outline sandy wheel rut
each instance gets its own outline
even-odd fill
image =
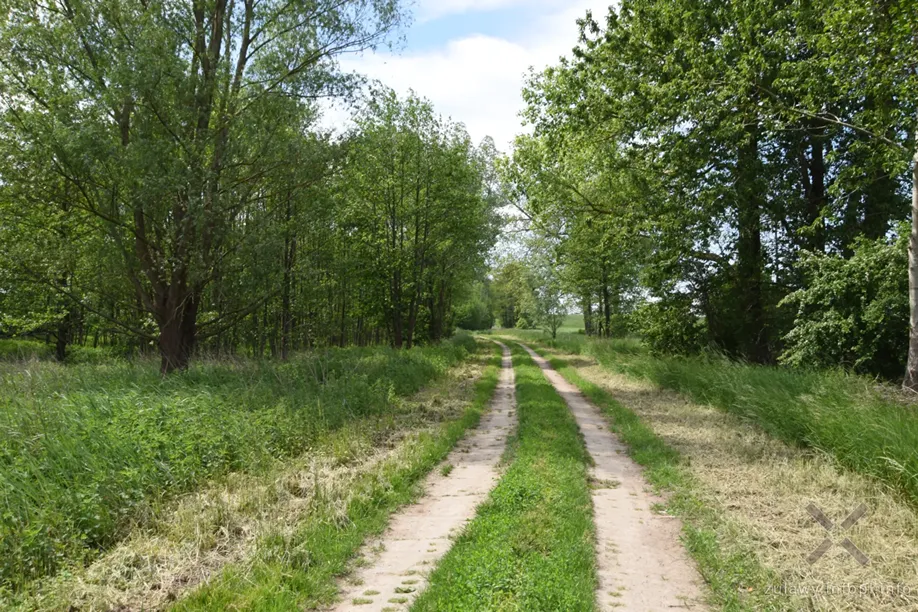
[[[651,510],[657,499],[648,492],[640,467],[627,456],[625,447],[610,430],[600,411],[586,400],[576,387],[569,383],[540,356],[527,346],[521,345],[541,368],[549,381],[568,404],[584,437],[586,448],[596,464],[591,471],[594,517],[597,530],[597,561],[599,582],[596,594],[597,607],[601,610],[634,611],[653,611],[683,608],[697,610],[705,609],[700,585],[702,581],[679,541],[680,524],[677,519],[660,515]]]
[[[499,477],[497,466],[505,448],[507,437],[516,423],[514,376],[509,348],[500,343],[503,350],[502,366],[497,386],[488,411],[482,418],[479,426],[458,443],[443,465],[453,467],[448,470],[435,469],[424,482],[425,495],[416,503],[406,507],[393,515],[388,528],[382,536],[366,543],[361,552],[367,563],[341,584],[342,602],[332,609],[339,611],[360,611],[405,610],[425,586],[427,575],[452,545],[451,537],[457,534],[473,517],[477,507],[496,484]]]

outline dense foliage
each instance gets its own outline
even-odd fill
[[[600,20],[589,16],[581,22],[581,41],[572,58],[531,77],[524,93],[534,134],[519,137],[512,157],[502,168],[508,192],[559,254],[567,291],[580,299],[588,333],[608,335],[618,314],[635,323],[658,350],[688,352],[710,348],[759,363],[804,362],[843,366],[901,379],[907,357],[918,349],[918,335],[908,351],[908,287],[918,288],[918,266],[906,263],[904,244],[910,212],[907,195],[918,128],[916,64],[916,5],[912,2],[855,2],[851,0],[698,2],[687,0],[625,0]],[[907,367],[906,386],[917,385],[915,365]]]
[[[486,281],[476,283],[472,285],[469,292],[456,308],[456,327],[467,330],[489,330],[494,326],[495,318],[492,308],[491,282]]]
[[[855,242],[853,255],[847,259],[837,255],[804,255],[799,266],[804,274],[804,286],[784,298],[784,304],[796,309],[794,325],[786,337],[787,348],[781,359],[793,365],[808,367],[822,367],[840,364],[862,373],[875,373],[893,379],[903,371],[907,353],[908,297],[906,241],[901,238],[895,242],[859,240]]]
[[[0,300],[0,336],[31,335],[56,340],[56,357],[66,359],[69,345],[116,346],[124,352],[159,351],[163,373],[185,368],[198,350],[288,356],[294,348],[387,342],[399,347],[440,339],[452,329],[454,297],[482,273],[483,260],[495,237],[493,143],[474,146],[461,126],[438,117],[427,102],[378,89],[366,92],[356,77],[340,72],[335,58],[385,42],[404,19],[397,0],[361,0],[308,2],[258,1],[121,2],[13,0],[0,22]],[[334,96],[356,100],[364,93],[356,129],[334,139],[319,128],[319,98]]]

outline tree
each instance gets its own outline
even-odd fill
[[[526,264],[522,261],[514,259],[507,259],[499,264],[493,271],[493,288],[495,315],[502,328],[532,328],[537,323],[537,308],[534,295],[534,283],[531,272]]]
[[[511,194],[517,207],[545,244],[529,244],[530,250],[554,253],[562,290],[580,298],[587,333],[610,336],[613,325],[612,320],[628,309],[636,288],[638,272],[643,255],[644,226],[635,214],[635,202],[641,193],[646,193],[646,181],[635,181],[633,174],[620,171],[625,160],[607,145],[597,149],[593,140],[565,130],[559,134],[547,134],[536,137],[524,136],[517,138],[513,155],[502,164],[501,169],[506,191]],[[597,319],[592,318],[594,303],[597,307]]]
[[[349,159],[346,174],[347,221],[361,259],[367,263],[365,281],[373,296],[371,302],[383,307],[376,312],[395,348],[410,348],[421,339],[438,341],[447,333],[456,289],[480,276],[485,256],[495,239],[497,230],[495,202],[488,192],[486,159],[472,144],[464,128],[436,116],[430,104],[412,95],[401,101],[392,91],[380,90],[373,95],[364,114],[358,120],[359,131],[349,145]]]
[[[615,256],[636,244],[632,277],[640,276],[640,290],[624,289],[623,294],[645,294],[653,300],[638,318],[660,346],[711,345],[734,356],[758,362],[774,362],[794,321],[781,299],[814,280],[798,263],[813,253],[854,255],[862,238],[881,240],[908,214],[900,185],[914,181],[915,121],[915,7],[910,3],[815,0],[811,2],[714,2],[625,0],[598,22],[588,14],[581,22],[581,40],[572,58],[531,77],[523,93],[535,135],[521,139],[509,176],[537,231],[558,240],[570,284],[581,297],[589,328],[594,327],[591,293],[609,282],[589,283],[590,270],[613,271],[621,268]],[[910,368],[904,383],[909,388],[918,374]]]
[[[220,277],[222,264],[233,255],[252,206],[256,206],[265,180],[279,159],[270,153],[283,126],[302,126],[310,100],[343,84],[333,64],[337,54],[373,47],[401,21],[402,14],[395,0],[359,0],[292,3],[275,0],[262,1],[112,2],[13,0],[0,25],[0,59],[4,132],[11,143],[31,148],[73,192],[73,212],[89,230],[105,234],[122,256],[122,270],[143,310],[155,318],[163,374],[187,367],[196,342],[263,304],[265,296],[257,296],[237,312],[213,311],[203,301],[206,289]],[[119,318],[115,323],[136,336],[149,337],[145,331]],[[213,318],[199,320],[203,310],[213,312]]]
[[[808,41],[816,52],[807,60],[806,68],[827,75],[836,95],[821,99],[799,96],[793,104],[780,104],[780,110],[790,116],[801,115],[835,126],[867,144],[854,150],[871,153],[874,177],[879,172],[879,182],[890,192],[895,192],[895,177],[900,175],[910,166],[909,174],[912,196],[908,267],[910,311],[910,330],[907,362],[903,384],[904,388],[918,392],[918,143],[918,77],[914,70],[918,55],[915,44],[918,27],[918,4],[912,1],[898,2],[857,3],[850,0],[824,1],[813,4],[823,16],[823,27],[813,32]],[[865,220],[876,218],[883,202],[866,210]],[[882,238],[887,228],[881,225],[879,229],[866,234],[870,238]],[[782,91],[792,90],[798,82],[790,79]],[[845,103],[853,100],[863,102],[851,105]]]
[[[557,332],[563,323],[567,312],[563,300],[563,293],[561,287],[561,282],[556,267],[550,264],[539,266],[537,274],[537,286],[535,292],[535,298],[538,319],[544,330],[551,334],[552,339],[557,338]]]
[[[494,326],[495,318],[493,312],[490,284],[487,280],[478,281],[469,287],[468,296],[456,307],[456,324],[458,328],[469,330],[489,330]]]

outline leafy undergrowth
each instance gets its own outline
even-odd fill
[[[14,339],[0,339],[0,362],[17,362],[35,360],[51,361],[55,359],[55,345],[34,340]],[[68,345],[66,353],[66,362],[73,364],[98,364],[118,358],[117,351],[107,347],[100,347],[96,348],[78,345]]]
[[[254,558],[229,566],[217,577],[174,605],[173,609],[182,611],[230,609],[266,610],[316,609],[334,602],[337,595],[336,579],[347,572],[348,564],[368,535],[382,533],[391,512],[419,496],[418,484],[428,472],[441,462],[468,429],[477,425],[496,388],[500,366],[500,349],[495,346],[488,365],[476,383],[472,397],[458,418],[418,432],[404,439],[386,459],[348,482],[339,496],[323,496],[314,503],[309,516],[290,533],[270,534],[259,541]]]
[[[918,505],[918,407],[896,389],[863,377],[838,371],[811,371],[786,367],[765,367],[710,357],[681,358],[652,356],[636,339],[590,340],[580,336],[566,334],[544,344],[569,352],[591,355],[602,365],[618,372],[647,379],[660,386],[684,394],[699,404],[709,404],[753,422],[769,434],[789,444],[820,450],[831,455],[841,466],[877,478],[903,493],[912,505]],[[523,333],[532,340],[536,335]]]
[[[684,541],[687,549],[698,563],[700,572],[709,586],[718,607],[725,610],[784,610],[786,602],[779,602],[769,587],[777,582],[772,574],[762,567],[752,550],[736,546],[734,538],[718,538],[726,529],[720,510],[706,504],[699,495],[699,484],[687,468],[679,454],[655,434],[634,412],[617,401],[603,388],[585,379],[564,360],[558,357],[550,357],[550,363],[563,377],[575,386],[608,417],[609,428],[628,446],[628,453],[635,462],[645,467],[644,476],[651,485],[667,493],[667,510],[684,520]]]
[[[36,579],[55,574],[60,568],[88,562],[143,522],[157,516],[164,503],[218,475],[233,471],[258,471],[277,459],[301,454],[321,436],[363,416],[384,414],[396,399],[414,392],[475,351],[475,341],[465,334],[439,346],[400,351],[380,347],[336,349],[300,355],[285,363],[239,361],[199,362],[189,372],[162,379],[155,363],[118,361],[100,365],[60,365],[53,363],[0,363],[0,599],[15,600]]]
[[[514,346],[519,427],[508,451],[509,467],[490,497],[479,509],[476,517],[430,577],[430,586],[415,603],[413,610],[465,610],[476,612],[486,610],[593,610],[596,580],[594,556],[594,533],[590,495],[586,480],[588,458],[576,425],[566,405],[527,354]]]

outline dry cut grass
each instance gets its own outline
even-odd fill
[[[918,610],[918,513],[902,497],[874,479],[837,467],[829,456],[788,446],[737,417],[714,408],[691,403],[678,394],[658,388],[651,383],[612,372],[583,357],[569,358],[584,378],[600,386],[640,416],[665,443],[678,451],[703,488],[698,495],[724,515],[726,528],[720,537],[724,546],[738,545],[754,550],[761,563],[780,579],[773,587],[790,609],[839,610]],[[809,504],[815,504],[837,525],[830,534],[806,511]],[[844,533],[839,525],[859,504],[866,504],[868,513]],[[869,557],[869,563],[862,567],[840,544],[847,537]],[[828,537],[835,543],[826,554],[812,565],[806,558]]]
[[[211,578],[229,564],[244,564],[266,554],[297,554],[285,546],[296,529],[309,519],[344,523],[351,498],[362,493],[353,483],[385,465],[398,465],[421,433],[458,416],[469,402],[488,355],[483,353],[452,369],[441,380],[409,398],[400,400],[387,416],[356,420],[316,441],[312,449],[294,460],[280,462],[265,472],[256,474],[234,473],[182,499],[145,529],[139,529],[87,568],[74,574],[59,575],[45,584],[23,607],[41,610],[92,609],[146,610],[163,608]]]

